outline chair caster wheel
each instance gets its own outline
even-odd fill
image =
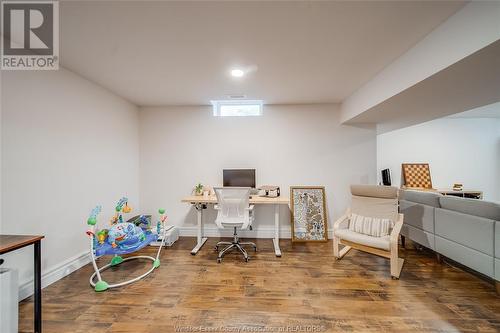
[[[221,264],[220,263],[222,262],[222,258],[217,258],[217,263]]]
[[[394,276],[391,276],[391,279],[394,280],[399,280],[399,278]]]
[[[248,262],[249,260],[249,258],[245,258],[245,262]]]
[[[254,252],[257,252],[257,247],[254,247]]]
[[[219,251],[219,250],[218,246],[215,246],[214,249],[215,251]]]

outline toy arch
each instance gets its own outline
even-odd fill
[[[159,257],[165,241],[166,235],[166,228],[164,228],[164,232],[161,243],[159,247],[155,258],[151,256],[142,255],[129,257],[124,259],[122,257],[115,255],[110,263],[100,268],[98,268],[96,261],[96,257],[92,249],[93,243],[93,238],[90,236],[91,256],[93,267],[95,272],[91,276],[89,280],[90,284],[96,292],[104,291],[111,288],[119,287],[130,284],[139,280],[145,277],[151,273],[160,266],[160,262]],[[147,259],[152,261],[153,263],[152,267],[146,272],[139,276],[125,281],[112,284],[108,284],[105,280],[102,279],[101,272],[102,272],[113,266],[116,266],[126,261],[134,260],[135,259]],[[97,282],[93,281],[97,275]]]

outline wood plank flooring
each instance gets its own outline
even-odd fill
[[[275,258],[271,240],[256,240],[259,249],[246,264],[238,254],[227,255],[222,264],[217,264],[213,247],[218,240],[212,237],[195,257],[188,252],[194,246],[195,238],[182,238],[173,247],[163,250],[160,268],[144,279],[131,285],[99,293],[94,292],[87,281],[93,271],[90,264],[48,287],[43,290],[43,332],[230,332],[314,332],[500,332],[500,297],[496,295],[492,284],[460,269],[438,262],[431,252],[400,249],[400,256],[406,259],[400,280],[391,280],[388,260],[353,250],[340,261],[333,261],[332,243],[292,245],[288,240],[281,240],[282,258]],[[103,275],[109,283],[145,271],[151,262],[131,261],[107,271]],[[20,332],[32,331],[32,304],[30,299],[20,303]],[[155,248],[149,247],[140,252],[154,255]]]

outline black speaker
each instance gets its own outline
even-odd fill
[[[383,185],[387,186],[391,186],[391,180],[390,171],[389,169],[385,169],[381,171],[382,175],[382,181]]]

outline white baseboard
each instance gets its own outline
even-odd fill
[[[257,228],[253,230],[248,230],[238,231],[238,235],[244,238],[273,238],[275,233],[275,229],[267,227],[265,228]],[[230,229],[226,229],[222,230],[215,227],[210,227],[204,226],[204,236],[209,237],[232,237],[232,232]],[[197,233],[197,226],[184,226],[179,228],[180,236],[191,237],[196,237]],[[279,235],[280,239],[291,239],[291,229],[283,229],[279,231]],[[328,234],[329,239],[333,238],[333,231],[329,229]]]
[[[91,262],[91,259],[89,251],[85,251],[85,252],[68,259],[55,267],[46,272],[42,274],[41,280],[42,288],[44,288],[70,274],[80,268]],[[19,288],[19,299],[20,301],[31,296],[34,292],[33,287],[33,280],[23,283]]]

